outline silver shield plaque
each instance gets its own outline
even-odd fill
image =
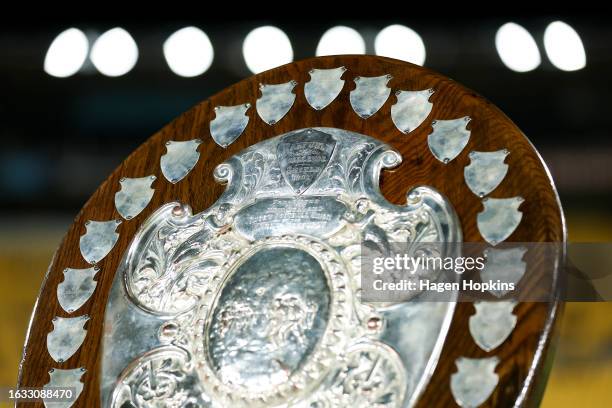
[[[167,203],[147,219],[134,237],[117,272],[106,310],[102,360],[101,396],[104,407],[200,406],[205,407],[407,407],[413,405],[433,373],[454,309],[454,303],[421,302],[394,304],[369,304],[360,301],[360,244],[374,238],[387,242],[425,237],[433,242],[461,240],[461,230],[449,201],[426,185],[413,189],[406,205],[393,205],[381,195],[378,184],[381,170],[399,165],[402,156],[388,145],[367,136],[334,128],[299,129],[253,145],[217,166],[213,177],[228,186],[218,201],[202,213],[193,214],[187,203]]]

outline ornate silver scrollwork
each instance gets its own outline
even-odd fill
[[[508,238],[518,226],[522,218],[522,213],[518,208],[524,200],[518,196],[516,197],[503,199],[491,198],[486,198],[482,200],[484,210],[477,215],[477,225],[480,233],[487,242],[494,246]]]
[[[484,152],[472,151],[469,155],[471,161],[469,165],[465,167],[464,172],[465,181],[472,192],[480,197],[484,197],[498,187],[505,177],[508,171],[508,165],[504,163],[506,157],[510,152],[505,149],[492,152]]]
[[[485,267],[479,272],[483,281],[492,281],[499,280],[504,282],[517,284],[521,280],[525,273],[527,264],[522,258],[528,249],[524,247],[502,249],[488,248],[484,251],[486,260]],[[506,295],[508,291],[501,289],[497,290],[488,291],[498,298]]]
[[[116,231],[116,229],[122,220],[98,221],[89,220],[85,222],[86,233],[80,237],[79,245],[81,254],[86,261],[91,264],[96,264],[108,254],[117,242],[119,235]]]
[[[83,390],[83,385],[81,378],[86,371],[86,368],[64,369],[52,368],[49,372],[50,381],[42,387],[45,389],[65,389],[70,388],[74,390],[74,394],[72,399],[68,401],[51,401],[45,400],[44,404],[46,408],[69,408],[74,405],[74,404]]]
[[[195,166],[201,154],[197,150],[202,141],[199,138],[187,141],[170,141],[166,142],[167,153],[160,158],[160,165],[162,173],[167,180],[174,184],[178,182],[188,175]]]
[[[429,115],[434,105],[428,100],[434,92],[433,88],[420,91],[406,91],[400,90],[396,91],[397,101],[391,108],[391,118],[397,129],[406,134],[410,133],[421,125]]]
[[[210,132],[212,137],[217,144],[222,147],[225,148],[235,141],[242,133],[245,129],[249,121],[249,117],[246,113],[251,105],[248,103],[234,106],[216,106],[214,109],[216,117],[210,122]]]
[[[284,117],[290,110],[295,100],[296,96],[293,90],[297,84],[294,80],[281,84],[260,84],[261,97],[256,100],[256,110],[261,119],[267,124],[272,125],[276,123]]]
[[[515,328],[517,321],[517,316],[513,314],[513,310],[517,303],[514,301],[482,301],[473,303],[477,314],[472,315],[469,320],[469,328],[472,336],[477,345],[485,351],[491,351],[501,345],[508,337]]]
[[[147,177],[135,178],[123,178],[120,180],[121,190],[115,194],[115,206],[120,215],[126,220],[130,220],[139,214],[149,203],[155,191],[151,186],[156,177],[152,175]]]
[[[304,91],[305,97],[310,106],[317,110],[321,110],[328,106],[339,94],[344,86],[345,81],[340,78],[346,71],[345,66],[331,69],[314,69],[310,70],[310,80],[304,86]]]
[[[84,341],[86,334],[84,327],[85,323],[89,320],[89,315],[77,316],[79,317],[69,318],[56,317],[52,320],[54,328],[47,336],[47,348],[49,353],[54,360],[58,362],[64,362],[75,353]]]
[[[384,105],[392,90],[387,85],[392,78],[389,74],[375,77],[356,77],[354,80],[356,87],[350,94],[350,103],[355,112],[362,118],[366,119],[373,115]]]
[[[57,294],[58,300],[62,308],[69,313],[79,309],[92,295],[98,283],[93,279],[99,270],[97,266],[85,269],[79,269],[67,268],[63,271],[64,279],[57,287]]]
[[[456,158],[466,146],[469,141],[470,136],[470,132],[466,127],[472,118],[466,116],[461,118],[450,120],[436,120],[432,122],[432,132],[428,137],[428,146],[433,155],[440,161],[446,164]]]
[[[478,407],[486,401],[494,390],[498,383],[499,377],[495,372],[495,368],[499,362],[499,358],[495,357],[476,359],[461,357],[455,361],[459,371],[451,376],[451,391],[458,405],[465,408],[471,408]]]

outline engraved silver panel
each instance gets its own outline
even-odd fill
[[[293,91],[298,82],[292,80],[286,83],[280,84],[260,84],[261,97],[256,102],[256,110],[261,119],[267,124],[272,125],[276,123],[286,115],[292,107],[296,97]]]
[[[375,114],[384,104],[391,93],[391,89],[387,85],[392,78],[390,74],[374,77],[356,77],[354,80],[356,87],[350,94],[350,103],[355,112],[362,118],[366,119]]]
[[[458,405],[465,408],[470,408],[477,407],[484,403],[491,395],[498,383],[499,377],[495,372],[495,368],[499,362],[499,358],[495,357],[476,359],[461,357],[456,360],[458,372],[451,376],[451,391]]]
[[[175,184],[188,175],[195,166],[201,154],[197,150],[202,141],[199,138],[187,141],[170,141],[166,142],[167,153],[160,158],[160,165],[162,173],[169,182]]]
[[[397,101],[391,108],[391,118],[396,127],[402,132],[407,134],[413,131],[421,125],[429,115],[434,105],[428,100],[434,92],[433,88],[420,91],[404,91],[400,90],[396,91]]]
[[[115,229],[121,224],[121,220],[99,221],[90,220],[85,222],[86,233],[80,237],[80,251],[84,259],[91,264],[96,264],[108,254],[117,242],[119,235]]]
[[[513,314],[513,310],[517,303],[514,301],[482,301],[474,303],[476,313],[469,318],[469,329],[472,336],[477,345],[485,351],[489,352],[500,346],[508,337],[515,328],[517,321],[517,316]]]
[[[321,110],[328,106],[339,94],[344,86],[345,81],[340,78],[346,71],[345,66],[331,69],[314,69],[310,70],[310,80],[304,86],[304,91],[305,97],[310,106],[317,110]]]
[[[516,197],[503,199],[491,198],[486,198],[482,200],[484,210],[477,215],[477,226],[482,237],[489,243],[494,246],[508,238],[518,226],[522,218],[522,213],[518,208],[524,200],[518,196]]]
[[[193,215],[188,207],[175,202],[164,205],[145,221],[131,243],[116,274],[106,310],[103,349],[101,392],[103,406],[120,407],[125,401],[137,406],[151,393],[151,383],[166,377],[173,385],[163,397],[169,401],[183,401],[185,383],[197,388],[205,407],[323,406],[337,407],[354,406],[407,407],[415,402],[432,375],[455,308],[452,302],[420,302],[389,305],[366,304],[359,301],[361,243],[423,240],[461,242],[461,229],[449,201],[434,190],[423,185],[408,192],[406,206],[390,204],[380,193],[378,183],[381,170],[399,165],[400,154],[376,139],[339,129],[317,128],[293,131],[251,146],[215,168],[214,179],[228,185],[219,200],[204,212]]]
[[[74,398],[70,401],[44,401],[45,408],[69,408],[73,406],[81,393],[83,389],[83,384],[81,378],[86,371],[86,368],[64,369],[52,368],[49,372],[50,381],[43,386],[44,389],[65,388],[74,388]]]
[[[119,213],[124,219],[129,220],[138,215],[149,203],[152,198],[155,191],[151,186],[156,177],[154,175],[138,178],[123,178],[120,180],[121,190],[116,193],[114,199],[116,208]]]
[[[506,157],[510,152],[505,149],[492,152],[484,152],[472,151],[469,155],[471,161],[469,165],[465,167],[464,172],[465,181],[472,192],[480,197],[484,197],[498,187],[505,177],[508,171],[508,165],[504,163]]]
[[[499,280],[517,285],[524,275],[527,267],[526,262],[522,259],[527,250],[525,247],[517,247],[504,249],[487,248],[484,252],[486,258],[486,262],[484,267],[480,273],[482,280],[486,281],[490,280],[492,281]],[[498,298],[506,295],[509,291],[499,289],[488,291]]]
[[[52,320],[54,328],[47,336],[47,348],[49,353],[54,360],[61,363],[71,357],[78,349],[84,341],[86,334],[84,327],[85,323],[89,320],[89,315],[77,316],[79,317],[69,318],[56,317]]]
[[[64,279],[57,287],[57,294],[58,300],[62,308],[69,313],[76,311],[91,297],[98,283],[93,279],[99,270],[97,266],[85,269],[79,269],[67,268],[63,271]]]
[[[246,113],[251,105],[248,103],[234,106],[216,106],[214,109],[216,117],[210,122],[210,132],[212,137],[217,144],[222,147],[225,148],[235,141],[242,133],[245,129],[249,121],[249,117]]]
[[[470,131],[466,127],[472,118],[467,116],[461,118],[450,120],[436,120],[432,122],[432,132],[428,137],[428,146],[433,155],[440,161],[446,164],[456,158],[466,146],[469,141],[470,135]]]

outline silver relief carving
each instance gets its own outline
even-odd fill
[[[69,313],[76,311],[91,297],[98,283],[93,279],[99,270],[97,266],[85,269],[79,269],[67,268],[63,271],[64,279],[57,287],[57,294],[58,300],[62,308]]]
[[[517,316],[513,314],[513,310],[517,303],[514,301],[482,301],[474,303],[476,313],[469,318],[469,329],[472,336],[477,345],[485,351],[489,352],[500,346],[508,337],[515,328],[517,321]]]
[[[452,208],[446,199],[430,187],[420,186],[407,193],[407,205],[394,205],[383,199],[378,186],[380,172],[402,162],[399,153],[376,139],[331,127],[296,130],[251,146],[216,167],[213,177],[228,186],[217,202],[201,213],[193,214],[188,206],[174,202],[164,205],[145,221],[129,246],[117,272],[106,310],[101,391],[103,406],[121,407],[126,401],[135,406],[154,406],[158,377],[173,385],[163,389],[164,400],[182,404],[190,388],[197,387],[202,406],[221,407],[315,406],[336,407],[356,406],[407,407],[415,402],[433,373],[454,309],[454,302],[423,302],[382,305],[362,303],[359,298],[361,241],[376,243],[384,249],[389,241],[461,241],[461,229]]]
[[[80,237],[79,245],[81,254],[86,261],[91,264],[96,264],[108,254],[117,242],[119,235],[115,229],[121,224],[121,220],[99,221],[90,220],[85,222],[86,233]]]
[[[391,89],[387,86],[388,82],[392,79],[392,75],[384,75],[375,77],[356,77],[354,80],[356,87],[350,94],[350,102],[353,109],[360,117],[365,119],[375,114],[384,104],[391,93]]]
[[[391,106],[391,118],[397,129],[403,133],[407,134],[413,131],[421,125],[429,115],[434,105],[428,100],[434,92],[433,88],[419,91],[404,91],[400,90],[396,91],[397,102]]]
[[[267,124],[272,125],[276,123],[284,117],[290,110],[294,103],[296,96],[293,90],[297,84],[294,80],[281,84],[260,84],[261,97],[256,102],[256,110],[261,119]]]
[[[450,120],[436,120],[432,122],[432,132],[428,137],[428,146],[433,155],[440,161],[446,164],[456,158],[466,146],[469,141],[470,135],[470,131],[466,127],[472,118],[467,116],[461,118]]]
[[[49,401],[45,400],[44,404],[46,408],[69,408],[73,406],[83,389],[83,383],[80,379],[86,371],[86,368],[64,369],[52,368],[49,372],[50,381],[43,386],[44,389],[70,388],[74,389],[74,393],[73,398],[69,401]]]
[[[527,248],[523,247],[501,249],[488,248],[483,252],[486,259],[484,268],[480,271],[481,280],[486,281],[494,281],[499,280],[517,285],[524,275],[527,267],[526,263],[523,259],[524,254],[527,252]],[[509,291],[498,289],[488,291],[497,297],[505,296]]]
[[[465,167],[464,172],[465,181],[472,192],[480,197],[484,197],[498,187],[505,177],[508,171],[508,165],[504,163],[506,156],[510,153],[505,149],[492,152],[484,152],[472,151],[469,155],[471,161],[469,165]]]
[[[458,372],[451,375],[451,391],[458,405],[465,408],[471,408],[478,407],[486,401],[494,390],[498,383],[499,377],[495,372],[495,368],[499,362],[499,358],[495,357],[476,359],[461,357],[456,360]]]
[[[199,138],[187,141],[170,141],[166,142],[166,146],[167,152],[160,159],[160,165],[162,173],[167,180],[174,184],[180,181],[190,173],[197,163],[200,156],[200,154],[197,150],[202,141]]]
[[[119,213],[124,219],[129,220],[138,215],[149,203],[153,196],[155,190],[151,186],[156,177],[152,175],[147,177],[135,178],[123,178],[120,180],[121,190],[116,193],[114,199],[116,208]]]
[[[49,353],[54,360],[58,362],[64,362],[75,353],[84,341],[86,334],[84,327],[85,323],[89,320],[89,316],[85,315],[80,317],[68,318],[56,317],[52,320],[54,328],[47,336],[47,348]]]
[[[213,139],[219,146],[225,148],[235,141],[242,133],[245,129],[249,121],[249,117],[246,113],[251,105],[248,103],[242,105],[230,106],[216,106],[214,109],[215,113],[215,117],[210,123],[210,132]]]
[[[491,198],[486,198],[482,200],[484,210],[477,215],[477,224],[480,234],[486,241],[494,246],[508,238],[518,226],[522,218],[522,212],[518,209],[522,202],[524,201],[522,197],[516,197],[503,199]]]
[[[328,106],[339,94],[344,86],[345,81],[340,78],[346,71],[345,66],[331,69],[314,69],[310,70],[310,80],[304,86],[304,91],[305,97],[310,106],[317,110],[321,110]]]

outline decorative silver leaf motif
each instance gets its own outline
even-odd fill
[[[499,358],[494,356],[489,358],[475,359],[461,357],[456,360],[458,372],[451,375],[451,391],[458,405],[467,408],[477,407],[485,402],[494,390],[498,383],[499,377],[495,372],[495,368],[499,362]]]
[[[94,278],[99,269],[97,266],[85,269],[79,269],[67,268],[63,271],[64,275],[64,280],[57,286],[57,294],[59,302],[62,308],[69,313],[79,309],[92,295],[96,287],[97,283]]]
[[[295,100],[296,96],[293,92],[294,87],[298,84],[294,80],[281,84],[260,84],[261,96],[256,102],[256,109],[258,114],[265,123],[272,125],[276,123],[284,117],[292,107]]]
[[[138,215],[149,203],[153,196],[155,190],[151,186],[156,177],[154,175],[138,178],[123,178],[120,180],[121,190],[116,193],[114,199],[116,208],[119,213],[124,219],[129,220]]]
[[[465,167],[464,172],[465,181],[472,192],[480,197],[484,197],[498,187],[505,177],[508,171],[508,165],[504,163],[506,157],[510,152],[505,149],[497,151],[489,152],[484,152],[472,151],[469,155],[471,161],[469,165]]]
[[[503,199],[491,198],[482,199],[484,210],[477,215],[477,225],[480,233],[485,240],[494,246],[508,238],[518,226],[522,218],[522,213],[518,208],[523,201],[522,197],[516,197]]]
[[[429,101],[429,97],[435,92],[432,88],[420,91],[405,91],[399,90],[395,93],[397,97],[397,102],[391,108],[391,118],[396,127],[402,132],[406,134],[411,132],[420,126],[430,113],[434,105]]]
[[[84,328],[84,324],[89,320],[89,316],[84,315],[79,317],[69,318],[56,317],[52,320],[54,328],[47,336],[47,344],[48,352],[55,361],[60,362],[65,361],[75,353],[84,341],[87,332]]]
[[[500,280],[503,282],[514,283],[515,285],[521,280],[525,273],[526,269],[526,262],[521,260],[528,249],[524,247],[518,247],[514,248],[504,249],[487,248],[484,252],[486,263],[480,274],[483,281],[489,280],[491,281]],[[509,291],[501,290],[489,290],[494,296],[499,297],[506,295]]]
[[[470,131],[466,129],[467,124],[470,122],[471,118],[467,116],[461,118],[450,120],[436,120],[432,122],[433,131],[428,137],[428,146],[433,155],[440,161],[446,164],[456,158],[466,146],[469,141],[470,135]]]
[[[365,119],[375,114],[384,104],[391,93],[391,89],[387,85],[392,78],[391,74],[374,77],[356,77],[354,80],[356,87],[350,94],[350,103],[354,110],[360,117]]]
[[[95,264],[101,260],[107,255],[117,242],[119,235],[116,231],[117,226],[121,224],[121,220],[99,221],[88,220],[85,224],[87,232],[80,237],[80,250],[82,255],[87,262],[91,264]]]
[[[517,321],[517,316],[513,314],[513,310],[517,303],[514,301],[483,301],[474,303],[476,314],[472,315],[469,320],[469,329],[472,336],[477,345],[485,351],[489,352],[498,347],[504,342],[515,328]]]
[[[83,384],[81,380],[82,375],[86,372],[86,368],[67,369],[52,368],[49,372],[50,381],[43,386],[44,389],[70,388],[74,389],[74,393],[73,398],[69,401],[44,401],[45,408],[68,408],[73,406],[83,389]]]
[[[201,154],[196,150],[202,142],[199,138],[187,141],[170,141],[166,142],[167,153],[162,156],[160,160],[160,165],[162,173],[167,180],[174,184],[186,177],[196,165]]]
[[[212,137],[217,144],[222,147],[225,148],[235,141],[242,133],[246,127],[249,121],[249,117],[246,114],[251,105],[248,103],[234,106],[218,106],[214,108],[216,116],[210,123],[210,132]]]
[[[340,93],[344,85],[344,80],[340,79],[346,70],[345,66],[336,68],[330,69],[314,69],[310,70],[310,81],[305,84],[304,91],[307,102],[316,110],[321,110],[328,106]]]

